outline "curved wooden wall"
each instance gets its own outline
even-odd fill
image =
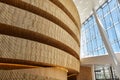
[[[1,70],[0,73],[2,80],[66,80],[66,77],[64,76],[67,76],[66,71],[58,68],[56,67],[48,68],[44,68],[40,67],[37,69],[34,68],[30,69],[16,70]]]
[[[20,69],[22,70],[10,71],[12,70],[8,71],[11,73],[22,71],[23,68],[31,68],[36,67],[34,68],[45,67],[52,67],[54,70],[53,66],[54,67],[59,67],[67,71],[65,73],[75,73],[79,72],[80,61],[79,56],[80,50],[79,52],[80,46],[80,23],[79,16],[77,10],[75,6],[71,0],[65,0],[67,1],[61,0],[0,0],[0,65],[3,66],[9,66],[8,68],[4,68],[0,67],[0,68],[5,69]],[[68,79],[64,77],[59,79],[57,80],[64,80]],[[50,70],[40,70],[42,69],[38,70],[44,72]],[[52,79],[48,79],[42,78],[46,80],[50,80]],[[5,73],[7,72],[3,70],[4,74]],[[39,74],[40,77],[43,74]],[[11,68],[10,66],[15,66]],[[62,75],[63,73],[58,73]],[[24,73],[27,74],[27,71]],[[49,74],[48,77],[50,77]],[[6,64],[1,64],[4,63]],[[7,74],[10,75],[9,73]],[[42,79],[37,79],[40,80]]]
[[[18,59],[18,61],[18,62],[22,64],[26,64],[27,60],[29,63],[29,61],[33,62],[32,65],[37,64],[41,66],[56,66],[56,67],[58,66],[66,68],[76,70],[74,71],[78,71],[79,69],[79,62],[76,58],[61,50],[55,48],[51,46],[45,45],[41,43],[36,42],[24,39],[12,37],[10,36],[1,35],[3,36],[0,36],[1,40],[0,42],[1,46],[0,49],[1,53],[0,54],[1,58],[7,58],[16,59],[16,63],[15,61],[16,64]],[[21,63],[19,60],[24,60],[24,63]],[[30,64],[28,63],[27,63],[28,65]]]

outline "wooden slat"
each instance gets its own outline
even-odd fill
[[[77,27],[75,27],[72,29],[70,29],[70,26],[73,27],[70,25],[66,25],[66,23],[62,22],[65,20],[62,20],[58,19],[62,17],[61,16],[57,17],[54,15],[53,14],[55,13],[51,13],[44,10],[39,7],[35,7],[37,6],[30,4],[32,3],[27,3],[27,1],[25,0],[0,0],[0,2],[1,2],[14,6],[28,11],[40,16],[45,18],[49,20],[58,25],[69,33],[75,40],[78,44],[79,46],[79,31],[77,28],[76,31],[71,31],[75,28]],[[33,3],[37,1],[33,0]],[[59,14],[61,14],[60,12]]]
[[[13,63],[23,64],[37,66],[37,65],[40,66],[54,66],[58,67],[57,66],[65,68],[70,70],[71,72],[73,69],[73,72],[77,72],[79,71],[79,67],[80,63],[79,60],[78,60],[74,57],[67,53],[59,49],[55,48],[54,47],[43,44],[36,42],[20,38],[14,37],[3,35],[1,35],[0,38],[1,42],[0,40],[0,56],[2,59],[0,60],[1,64],[2,62]],[[4,58],[7,58],[5,62]],[[13,59],[14,60],[9,60],[9,59]]]

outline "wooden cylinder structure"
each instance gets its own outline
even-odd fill
[[[67,80],[67,73],[70,74],[78,73],[79,71],[80,61],[79,56],[80,58],[80,22],[78,13],[76,8],[72,0],[20,0],[0,0],[0,70],[0,79],[4,79],[7,80],[11,79],[13,80],[17,79],[24,80],[31,80],[35,79],[36,80]]]

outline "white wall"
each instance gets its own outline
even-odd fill
[[[112,60],[108,55],[104,55],[102,56],[93,57],[83,58],[81,59],[81,63],[82,65],[86,65],[99,64],[113,64]],[[116,55],[120,63],[120,53],[117,53]]]
[[[82,24],[92,13],[92,8],[94,5],[95,3],[96,8],[97,8],[107,0],[73,0],[75,4],[76,5],[80,15],[81,21]]]

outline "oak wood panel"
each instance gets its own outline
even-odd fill
[[[0,79],[3,80],[67,80],[67,72],[63,70],[56,67],[50,67],[46,68],[41,67],[37,68],[28,69],[18,70],[0,70]]]
[[[70,19],[71,17],[71,19],[74,23],[78,29],[79,31],[80,27],[75,19],[68,9],[58,0],[49,0],[52,2],[64,11],[69,17]],[[72,6],[76,7],[73,5],[72,5]]]
[[[14,69],[12,70],[19,69],[27,69],[34,68],[38,68],[40,66],[34,66],[28,65],[18,64],[6,63],[0,63],[0,71],[1,69],[4,70],[10,70]]]
[[[0,0],[1,2],[6,3],[13,6],[23,9],[38,15],[43,17],[53,22],[58,25],[64,29],[77,41],[77,42],[79,46],[79,31],[75,26],[72,21],[71,23],[70,21],[71,20],[66,18],[69,18],[63,11],[54,5],[55,4],[50,3],[50,1],[46,0],[31,0],[33,1],[29,0],[8,0],[10,1],[6,0]],[[42,5],[45,4],[45,6]],[[55,10],[53,9],[56,8]]]
[[[18,9],[14,7],[7,5],[1,4],[1,8],[3,7],[4,10],[0,9],[1,10],[0,17],[1,18],[0,21],[1,22],[5,24],[7,24],[18,27],[22,28],[36,32],[40,33],[46,36],[50,37],[63,43],[68,46],[72,49],[74,50],[74,52],[70,51],[68,52],[75,54],[73,53],[77,53],[78,56],[79,54],[79,49],[80,49],[76,42],[65,30],[61,28],[57,25],[41,17],[28,12],[20,9]],[[17,15],[14,15],[15,14]],[[67,37],[69,38],[66,38]],[[76,54],[75,55],[76,57]]]
[[[73,70],[75,72],[79,71],[79,67],[80,63],[79,60],[78,60],[74,57],[63,51],[53,47],[39,43],[32,41],[24,39],[14,37],[3,35],[1,35],[0,38],[0,57],[3,58],[17,59],[21,60],[30,61],[36,62],[34,63],[39,64],[43,63],[49,66],[57,66],[64,67],[70,70]],[[1,63],[2,61],[2,60],[0,61]],[[19,63],[18,61],[17,63]]]
[[[80,17],[77,9],[74,3],[73,4],[73,0],[57,0],[63,5],[65,6],[63,7],[67,7],[66,8],[72,15],[75,19],[80,29],[81,26],[79,25],[81,24],[80,21]]]
[[[92,80],[92,72],[91,67],[81,66],[80,68],[80,72],[77,76],[77,80]]]

